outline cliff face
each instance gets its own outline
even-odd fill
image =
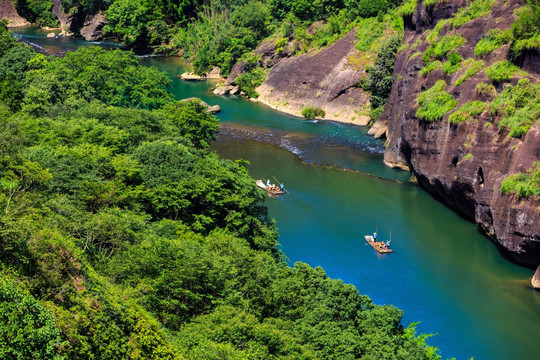
[[[416,175],[419,185],[473,221],[516,262],[532,267],[540,264],[540,201],[533,199],[520,200],[514,195],[503,195],[500,190],[502,180],[509,174],[524,172],[540,159],[540,120],[520,139],[509,137],[508,131],[502,130],[496,125],[500,119],[490,115],[489,110],[483,112],[477,119],[455,125],[448,123],[449,112],[441,121],[423,122],[416,117],[418,95],[442,79],[446,81],[446,89],[459,103],[456,109],[466,102],[475,100],[488,101],[493,100],[494,94],[477,94],[476,85],[481,82],[492,83],[486,76],[485,67],[506,58],[508,44],[484,57],[485,68],[457,87],[456,80],[464,73],[459,71],[452,75],[444,75],[440,68],[423,77],[419,72],[423,65],[421,56],[410,56],[417,52],[423,53],[429,46],[425,29],[432,29],[439,20],[452,16],[460,6],[459,1],[444,3],[427,12],[420,0],[415,15],[406,20],[404,43],[409,47],[397,55],[392,92],[384,112],[377,122],[375,128],[386,130],[387,144],[384,160],[390,166],[408,167]],[[507,5],[501,1],[489,15],[472,20],[452,32],[466,39],[466,43],[456,50],[464,59],[474,58],[474,48],[483,35],[493,28],[508,29],[514,21],[514,11],[519,5],[517,1],[509,1]],[[522,66],[537,81],[540,69],[538,53],[530,52],[523,57]],[[441,28],[440,36],[447,34],[451,29],[446,25]],[[504,86],[499,85],[495,91],[500,92]],[[516,84],[518,79],[514,78],[512,83]]]
[[[15,27],[29,25],[27,21],[19,15],[13,4],[11,0],[0,0],[0,19],[6,19],[9,21],[8,26],[11,27]]]
[[[354,46],[355,42],[355,33],[353,31],[334,44],[316,53],[310,53],[281,59],[271,70],[266,81],[255,90],[259,93],[259,101],[271,106],[279,110],[299,116],[303,108],[307,106],[322,108],[326,113],[325,119],[347,122],[363,125],[369,124],[369,117],[359,110],[361,105],[368,106],[369,102],[369,95],[357,86],[365,72],[363,69],[357,69],[349,63],[349,57],[353,56],[357,51]]]

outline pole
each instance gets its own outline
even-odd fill
[[[273,177],[276,181],[278,184],[282,184],[281,183],[274,175]],[[288,193],[286,194],[290,194],[286,188],[283,189]]]

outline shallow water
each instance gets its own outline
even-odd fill
[[[322,265],[329,276],[354,284],[361,293],[369,295],[377,304],[392,304],[404,310],[403,323],[419,322],[418,331],[426,333],[438,333],[427,341],[440,348],[442,357],[486,359],[537,359],[540,353],[539,329],[540,325],[540,293],[530,289],[531,270],[512,264],[503,257],[492,242],[478,232],[475,225],[462,218],[419,188],[407,182],[409,173],[388,168],[382,164],[383,143],[366,135],[366,130],[355,126],[336,123],[307,121],[277,112],[265,106],[237,97],[214,96],[209,89],[215,81],[183,82],[176,77],[186,70],[175,58],[145,57],[140,61],[147,66],[156,66],[169,74],[172,80],[171,91],[178,99],[197,96],[212,105],[219,104],[223,110],[218,116],[222,124],[222,131],[213,149],[226,158],[250,160],[248,168],[253,178],[284,182],[290,194],[267,200],[271,216],[277,220],[282,248],[291,263],[302,260],[313,266]],[[376,230],[383,241],[391,237],[394,254],[379,255],[364,241],[363,236]]]

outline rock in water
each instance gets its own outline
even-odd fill
[[[216,95],[225,95],[229,93],[233,87],[232,85],[222,85],[222,86],[215,87],[217,88],[212,92]]]
[[[212,114],[219,113],[221,110],[219,105],[215,105],[213,106],[209,106],[207,110],[207,112]]]
[[[197,75],[193,73],[185,73],[181,74],[181,80],[192,81],[199,81],[204,79],[204,77]]]
[[[47,34],[47,38],[53,38],[57,35],[53,32]]]
[[[531,281],[533,288],[540,291],[540,265],[539,265]]]

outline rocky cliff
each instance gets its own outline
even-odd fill
[[[446,84],[445,90],[458,101],[457,110],[464,103],[475,100],[489,102],[506,87],[502,84],[497,85],[486,93],[476,89],[479,83],[492,84],[486,75],[486,67],[507,57],[508,44],[482,58],[484,62],[481,70],[457,86],[455,81],[464,75],[465,69],[449,75],[443,73],[439,67],[425,76],[419,73],[423,65],[422,56],[430,45],[429,36],[440,30],[439,38],[445,35],[458,35],[465,39],[464,44],[455,50],[464,58],[478,60],[474,53],[475,45],[492,29],[509,29],[514,21],[514,10],[521,5],[518,1],[499,1],[490,13],[469,21],[459,27],[452,27],[448,24],[435,28],[440,21],[451,17],[466,1],[440,2],[433,8],[427,10],[420,0],[414,15],[405,19],[406,28],[402,47],[397,57],[392,92],[384,112],[375,125],[379,133],[386,133],[387,147],[384,158],[386,165],[409,168],[417,178],[419,185],[468,218],[472,220],[516,262],[531,267],[540,265],[540,200],[532,198],[518,199],[516,195],[500,193],[502,180],[509,174],[524,172],[540,159],[540,124],[538,120],[526,134],[520,138],[510,137],[508,131],[496,126],[501,118],[490,114],[489,107],[473,120],[454,124],[448,121],[449,117],[455,110],[446,114],[441,121],[428,122],[421,120],[416,116],[418,95],[442,79]],[[533,51],[523,55],[521,67],[529,72],[528,78],[537,81],[540,69],[538,53]],[[517,74],[511,82],[514,86],[521,76]]]
[[[11,0],[0,0],[0,19],[6,19],[9,21],[8,26],[11,27],[15,27],[29,25],[29,22],[20,16],[14,6]]]
[[[270,72],[266,81],[257,88],[260,101],[278,110],[290,113],[299,116],[303,108],[307,106],[322,108],[326,112],[325,119],[355,123],[361,125],[367,125],[370,117],[360,111],[360,106],[369,106],[369,95],[357,86],[365,73],[363,69],[358,69],[349,63],[349,58],[355,55],[357,51],[354,46],[356,40],[354,30],[336,43],[316,53],[309,53],[298,56],[285,58],[275,65]]]
[[[354,56],[358,50],[355,49],[355,33],[352,31],[334,44],[318,52],[305,54],[298,56],[281,59],[271,70],[266,81],[256,90],[259,94],[259,101],[279,110],[299,116],[303,108],[307,106],[322,108],[326,112],[325,119],[367,125],[370,119],[368,115],[362,113],[361,106],[367,107],[369,103],[369,95],[357,86],[365,72],[363,68],[358,69],[349,63],[349,58]]]

